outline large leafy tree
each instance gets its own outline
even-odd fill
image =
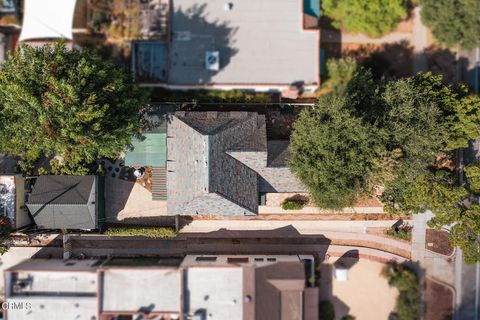
[[[12,54],[4,63],[0,72],[0,152],[18,156],[23,160],[19,163],[24,171],[30,171],[34,163],[41,159],[49,159],[54,174],[87,174],[93,161],[103,157],[115,158],[130,140],[139,131],[139,110],[145,102],[146,96],[132,82],[130,75],[124,70],[100,58],[89,50],[68,50],[62,41],[54,45],[37,48],[23,46]]]
[[[429,73],[388,83],[382,95],[382,99],[384,103],[384,114],[379,122],[388,134],[386,150],[400,150],[402,156],[398,159],[394,178],[386,182],[383,197],[388,209],[395,209],[396,205],[401,211],[410,206],[404,202],[404,195],[408,188],[418,177],[429,174],[432,169],[445,167],[452,158],[451,151],[468,145],[468,141],[480,137],[480,99],[474,96],[470,96],[463,86],[458,88],[451,87],[444,84],[441,77]]]
[[[422,19],[425,24],[430,27],[435,38],[443,44],[449,47],[461,47],[467,49],[471,49],[480,45],[480,2],[477,0],[421,0],[422,10]]]
[[[375,38],[380,37],[394,30],[399,21],[406,16],[406,0],[322,0],[322,8],[325,14],[333,20],[333,25],[337,28],[354,33],[361,32]]]
[[[368,173],[373,165],[373,160],[377,154],[376,145],[377,141],[374,127],[365,123],[359,118],[352,115],[347,99],[339,96],[328,96],[319,100],[314,109],[304,109],[295,125],[295,129],[291,139],[290,147],[292,155],[290,162],[291,169],[310,190],[318,206],[325,208],[340,208],[352,204],[358,195],[364,190]]]
[[[469,182],[466,187],[456,185],[453,177],[449,177],[439,171],[434,175],[419,177],[414,183],[409,186],[405,196],[405,201],[409,206],[410,212],[415,213],[430,210],[435,214],[434,218],[429,222],[429,226],[438,229],[449,227],[449,237],[452,244],[461,248],[464,253],[464,258],[467,263],[474,263],[480,260],[480,205],[475,203],[475,198],[471,197],[472,189],[467,186],[473,184]]]

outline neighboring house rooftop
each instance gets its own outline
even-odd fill
[[[126,312],[135,312],[139,311],[139,307],[143,308],[147,312],[180,313],[181,307],[181,286],[182,288],[181,271],[177,268],[166,268],[162,269],[156,268],[151,269],[138,267],[134,269],[131,268],[107,269],[103,272],[102,291],[102,311],[119,313]],[[120,300],[119,298],[119,292],[123,292]]]
[[[81,319],[90,320],[98,314],[102,318],[124,315],[131,315],[135,318],[147,314],[153,319],[177,319],[196,316],[202,319],[229,319],[233,320],[254,319],[290,320],[309,319],[303,307],[307,291],[305,287],[305,269],[302,260],[306,257],[277,255],[273,256],[253,255],[212,257],[187,255],[181,265],[177,263],[171,266],[160,266],[152,260],[148,263],[142,259],[132,259],[128,266],[124,263],[118,266],[110,265],[111,260],[89,260],[32,259],[23,262],[5,271],[5,298],[10,302],[32,302],[32,309],[19,308],[6,310],[9,319]]]
[[[61,229],[96,229],[98,226],[97,193],[97,188],[96,177],[92,175],[88,176],[78,176],[64,175],[58,176],[50,175],[38,177],[30,194],[27,202],[27,206],[36,223],[40,228]]]
[[[69,40],[73,40],[73,22],[76,0],[24,0],[24,8],[23,23],[19,41],[23,41],[45,39],[49,39],[64,38]]]
[[[263,85],[267,88],[287,87],[295,83],[302,83],[313,88],[319,86],[319,30],[309,31],[303,30],[303,0],[285,0],[281,1],[269,0],[244,0],[238,1],[210,0],[183,0],[173,2],[171,22],[172,37],[169,50],[170,69],[168,73],[168,84],[174,86],[208,86],[244,88],[256,88]],[[212,60],[212,68],[207,68],[209,52]]]
[[[252,112],[177,112],[172,116],[168,127],[167,194],[169,214],[191,214],[237,215],[254,214],[258,211],[259,192],[304,192],[305,189],[285,165],[286,151],[276,152],[276,167],[268,167],[268,147],[266,133],[265,116]],[[285,148],[285,143],[276,143]]]

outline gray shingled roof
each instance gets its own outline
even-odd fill
[[[96,192],[96,180],[95,176],[72,176],[64,175],[62,176],[40,176],[36,181],[33,190],[30,194],[27,202],[27,206],[34,219],[36,224],[41,228],[62,229],[94,229],[97,227]]]
[[[301,192],[305,190],[286,167],[267,167],[267,146],[265,116],[251,112],[176,112],[168,126],[167,151],[167,190],[168,210],[169,214],[204,215],[236,215],[255,214],[258,210],[259,192]]]

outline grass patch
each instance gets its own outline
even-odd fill
[[[389,236],[403,240],[409,241],[411,240],[412,232],[412,227],[410,226],[403,226],[398,229],[399,230],[392,229],[388,229],[384,231],[385,234]]]
[[[112,226],[114,227],[109,227],[105,230],[104,235],[111,236],[141,236],[151,238],[172,238],[178,235],[174,228],[168,227],[128,227]]]

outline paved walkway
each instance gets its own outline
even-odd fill
[[[416,7],[413,12],[414,17],[413,20],[413,32],[412,36],[413,52],[414,53],[413,60],[413,73],[415,74],[420,71],[426,71],[428,67],[427,63],[427,59],[424,52],[427,47],[428,37],[428,30],[422,22],[421,19],[421,7]]]
[[[411,38],[411,33],[403,32],[394,32],[380,38],[371,38],[363,34],[358,34],[340,33],[335,30],[322,30],[321,32],[322,42],[339,43],[369,44],[382,44],[387,43],[410,42]]]
[[[455,268],[454,257],[450,259],[442,255],[438,254],[426,249],[425,246],[427,223],[434,215],[430,212],[413,215],[412,247],[412,261],[420,263],[421,267],[425,269],[426,274],[443,282],[452,286],[455,286]]]
[[[179,231],[182,233],[190,233],[211,232],[224,229],[229,230],[256,230],[260,231],[271,230],[277,230],[285,228],[295,229],[298,234],[320,234],[326,231],[332,231],[358,233],[366,233],[367,228],[378,227],[384,227],[389,228],[398,221],[396,220],[374,220],[368,221],[364,220],[352,221],[328,220],[272,220],[268,221],[264,220],[194,220]]]

